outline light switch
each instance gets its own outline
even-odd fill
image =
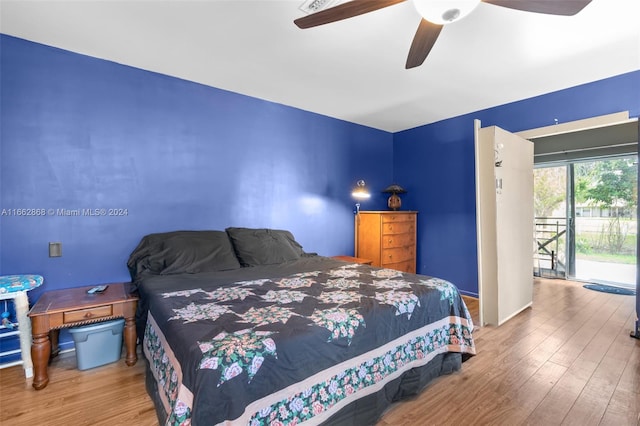
[[[49,245],[49,257],[61,257],[62,255],[62,243],[60,242],[50,242]]]

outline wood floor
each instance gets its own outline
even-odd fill
[[[502,326],[478,328],[474,335],[479,354],[467,361],[460,372],[437,379],[416,398],[393,405],[383,416],[377,426],[421,425],[640,425],[640,341],[629,337],[635,318],[635,298],[586,290],[580,284],[559,280],[536,280],[534,287],[534,305]],[[0,370],[0,425],[157,425],[153,404],[145,392],[143,362],[127,368],[124,361],[90,370],[80,371],[75,368],[75,357],[73,353],[63,355],[54,361],[49,370],[50,382],[45,390],[35,391],[19,366]],[[478,304],[472,299],[467,302],[477,323]]]

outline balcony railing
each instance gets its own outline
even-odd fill
[[[545,277],[566,278],[566,263],[565,259],[566,245],[567,222],[566,218],[552,217],[536,217],[535,220],[534,241],[535,241],[533,270],[534,276]]]

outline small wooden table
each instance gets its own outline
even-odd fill
[[[124,341],[126,349],[126,365],[131,366],[137,362],[135,316],[138,297],[130,292],[130,283],[109,283],[107,289],[103,293],[88,294],[87,290],[94,286],[89,286],[50,291],[43,294],[32,308],[29,314],[31,319],[33,342],[31,348],[34,370],[34,378],[32,386],[37,390],[43,389],[49,383],[48,370],[48,363],[50,359],[58,354],[58,337],[60,329],[105,321],[118,318],[125,318],[124,335]]]
[[[332,256],[332,258],[343,261],[353,263],[363,264],[370,265],[372,264],[372,260],[361,258],[349,256],[344,256],[340,255],[342,256]]]

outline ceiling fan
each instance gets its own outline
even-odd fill
[[[480,2],[517,10],[546,14],[570,16],[576,14],[589,4],[592,0],[411,0],[418,11],[423,17],[418,27],[410,48],[405,68],[408,69],[420,66],[424,61],[434,45],[444,25],[458,20],[471,13]],[[346,19],[374,11],[403,2],[408,0],[353,0],[333,7],[295,20],[294,22],[299,28],[304,29]]]

